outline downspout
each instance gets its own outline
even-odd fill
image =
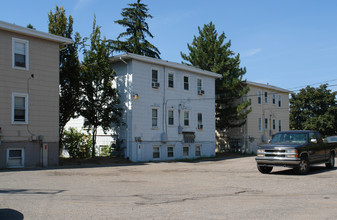
[[[125,156],[123,157],[129,158],[130,153],[129,140],[129,127],[128,129],[129,121],[129,116],[128,111],[126,113],[126,149]],[[127,62],[121,57],[118,58],[121,60],[125,65],[126,63],[126,72],[127,84],[128,92],[127,96],[130,101],[131,101],[131,95],[129,85],[129,76],[128,78],[129,70],[129,66]],[[130,114],[132,110],[132,109],[129,105],[128,107],[130,107]]]

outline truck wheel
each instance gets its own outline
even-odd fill
[[[304,157],[301,157],[300,163],[298,167],[294,169],[296,170],[295,171],[299,174],[304,175],[308,173],[310,168],[309,161],[307,157],[303,156]]]
[[[328,162],[329,163],[325,163],[326,167],[330,169],[334,168],[335,162],[335,157],[334,153],[331,152],[330,155]]]
[[[272,171],[273,167],[261,166],[257,165],[258,170],[262,173],[264,174],[268,174]]]

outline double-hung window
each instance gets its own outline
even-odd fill
[[[267,130],[268,130],[268,119],[266,117],[264,121],[265,122],[264,125],[264,129]]]
[[[173,109],[169,109],[168,112],[168,125],[174,125],[174,110]]]
[[[268,103],[268,92],[264,92],[264,102],[267,103]]]
[[[154,69],[152,69],[152,88],[158,89],[159,88],[158,75],[158,70]]]
[[[184,90],[188,91],[189,89],[189,77],[188,76],[184,76]]]
[[[28,124],[28,94],[22,93],[12,93],[12,123],[15,124]]]
[[[184,114],[184,126],[189,126],[189,111],[185,111]]]
[[[152,109],[152,128],[158,128],[158,109]]]
[[[201,156],[201,146],[199,145],[198,144],[195,148],[195,156],[199,156],[197,157]]]
[[[197,88],[198,94],[200,94],[202,90],[202,79],[197,79]]]
[[[276,95],[274,94],[272,94],[272,103],[275,104],[276,104]]]
[[[197,119],[198,121],[198,129],[203,129],[202,117],[202,113],[198,113]]]
[[[174,156],[174,146],[168,146],[167,148],[168,158],[173,158]]]
[[[168,76],[168,88],[174,88],[174,74],[173,73],[169,73]]]
[[[29,41],[15,38],[12,38],[12,67],[15,68],[26,70],[30,69],[29,68]]]
[[[258,118],[258,131],[261,132],[262,130],[262,119],[260,118]]]
[[[160,146],[153,146],[153,158],[155,159],[158,158],[156,159],[160,158]]]
[[[281,107],[282,105],[282,96],[280,95],[278,95],[278,107]]]
[[[258,94],[258,98],[257,103],[260,104],[261,104],[262,100],[261,102],[262,98],[262,93],[259,89]]]

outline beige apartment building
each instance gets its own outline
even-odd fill
[[[58,164],[59,120],[59,49],[61,44],[71,44],[73,40],[65,38],[0,21],[0,168],[24,167],[51,166]]]
[[[271,139],[273,135],[280,131],[289,130],[289,95],[290,91],[285,89],[270,85],[247,81],[246,84],[251,89],[244,98],[246,100],[251,100],[251,106],[252,110],[248,115],[246,124],[239,128],[231,129],[228,133],[228,142],[231,148],[235,148],[245,153],[256,153],[258,146],[267,142]]]

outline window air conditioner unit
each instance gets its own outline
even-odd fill
[[[203,129],[203,125],[201,124],[199,124],[198,127],[198,129]]]
[[[202,95],[206,92],[204,90],[198,90],[198,95]]]
[[[161,83],[156,82],[152,82],[152,88],[159,88],[160,84]]]

